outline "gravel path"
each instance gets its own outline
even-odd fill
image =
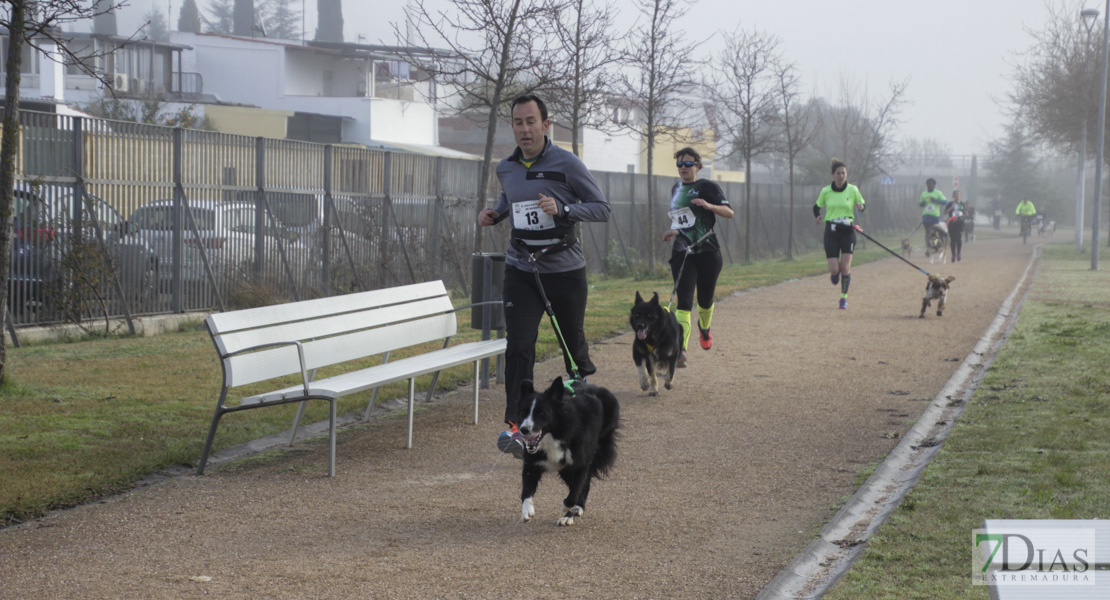
[[[519,463],[495,452],[504,392],[496,386],[484,393],[479,426],[469,424],[470,401],[464,392],[416,415],[415,448],[404,450],[404,418],[389,418],[346,430],[340,438],[335,479],[326,478],[326,442],[250,467],[234,463],[212,469],[204,477],[184,476],[122,496],[0,531],[0,598],[437,598],[620,599],[751,598],[791,560],[853,491],[857,471],[882,460],[968,354],[1022,274],[1034,246],[1005,238],[966,245],[964,262],[940,266],[915,261],[930,271],[956,276],[945,316],[918,319],[924,276],[894,258],[854,268],[849,311],[837,311],[838,290],[822,275],[720,299],[714,320],[715,348],[705,353],[691,339],[690,366],[677,374],[676,388],[652,398],[641,392],[631,357],[631,333],[592,347],[599,372],[590,382],[609,387],[622,402],[623,434],[615,476],[594,484],[588,513],[569,529],[554,526],[565,489],[555,476],[544,479],[537,496],[538,515],[530,524],[519,523]],[[537,378],[546,381],[558,375],[560,360],[537,366]]]

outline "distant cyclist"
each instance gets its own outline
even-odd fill
[[[1017,206],[1015,213],[1021,220],[1022,231],[1032,231],[1032,219],[1037,213],[1036,209],[1031,201],[1027,199],[1023,199]]]
[[[926,241],[926,257],[930,254],[928,242],[934,226],[941,221],[941,210],[945,207],[947,200],[943,193],[939,190],[935,189],[936,184],[936,180],[930,177],[926,181],[927,191],[922,193],[919,200],[919,206],[923,207],[922,220],[922,225],[925,233]]]

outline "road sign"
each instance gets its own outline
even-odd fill
[[[954,175],[953,180],[953,189],[955,189],[959,187],[959,177]]]
[[[881,185],[895,185],[895,177],[885,175],[881,177]]]

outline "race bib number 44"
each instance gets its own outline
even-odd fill
[[[688,207],[673,210],[668,213],[671,219],[671,229],[685,229],[691,227],[695,224],[695,218],[692,210]]]
[[[533,200],[531,201],[516,202],[512,205],[513,217],[513,228],[520,230],[544,230],[553,228],[555,225],[553,216],[544,213],[539,204],[540,200]]]

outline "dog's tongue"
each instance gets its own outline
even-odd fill
[[[644,340],[646,337],[646,329],[639,329],[641,330],[637,330],[636,335],[639,340]]]

